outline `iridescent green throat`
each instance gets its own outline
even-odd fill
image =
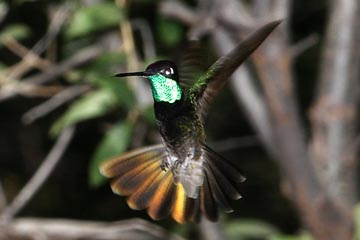
[[[164,102],[173,103],[177,100],[181,100],[182,91],[179,85],[176,81],[166,77],[160,74],[154,74],[156,75],[149,76],[149,77],[151,84],[154,101],[159,102]]]

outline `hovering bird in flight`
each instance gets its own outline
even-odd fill
[[[162,138],[162,144],[146,147],[131,151],[103,163],[100,168],[100,172],[105,176],[111,179],[111,187],[114,193],[128,197],[127,202],[130,208],[138,210],[146,209],[150,217],[156,220],[164,218],[171,214],[172,218],[179,223],[189,221],[198,222],[202,214],[211,221],[216,221],[218,217],[218,207],[227,212],[233,212],[229,199],[235,200],[240,199],[239,186],[245,179],[237,168],[226,159],[206,145],[206,136],[202,121],[206,106],[220,90],[230,76],[253,51],[261,44],[281,21],[274,21],[263,26],[237,45],[231,52],[219,59],[189,87],[182,86],[180,82],[177,67],[172,61],[161,60],[151,64],[142,72],[121,73],[114,76],[118,77],[139,76],[146,78],[150,82],[154,103],[156,121]]]

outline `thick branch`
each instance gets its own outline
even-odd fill
[[[294,80],[291,73],[291,63],[290,48],[288,40],[286,26],[280,24],[281,29],[276,30],[253,55],[255,65],[264,89],[271,117],[271,123],[274,134],[274,144],[277,150],[277,159],[289,184],[289,197],[294,201],[298,208],[304,221],[317,239],[351,239],[352,235],[352,221],[347,212],[342,211],[331,198],[328,197],[318,179],[311,162],[304,134],[304,129],[300,120],[293,84]]]
[[[356,150],[350,147],[355,142],[358,126],[358,105],[360,101],[359,65],[360,61],[360,53],[359,49],[360,35],[360,27],[359,23],[360,19],[360,4],[358,0],[335,0],[332,5],[329,23],[327,27],[326,40],[323,52],[323,59],[321,67],[319,89],[317,99],[311,112],[313,132],[312,149],[316,165],[327,192],[349,211],[351,211],[357,199],[356,188]]]

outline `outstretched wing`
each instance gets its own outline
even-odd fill
[[[275,21],[267,24],[263,26],[253,33],[248,37],[237,45],[231,52],[224,56],[218,59],[196,82],[190,90],[190,96],[191,100],[195,103],[199,112],[201,112],[204,108],[213,98],[217,94],[231,74],[235,71],[250,54],[258,47],[275,28],[282,21]]]
[[[190,40],[187,44],[182,56],[178,67],[180,84],[184,87],[188,89],[195,84],[196,80],[199,79],[209,66],[204,53],[204,49],[199,40]]]

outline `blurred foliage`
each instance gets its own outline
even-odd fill
[[[90,162],[89,169],[89,185],[96,187],[105,182],[106,179],[100,174],[98,169],[100,164],[105,159],[109,159],[112,157],[119,155],[125,151],[128,147],[130,143],[132,135],[133,124],[126,121],[122,121],[112,127],[107,133],[101,141],[92,158]]]
[[[270,237],[270,239],[268,240],[315,240],[311,235],[307,234],[302,234],[298,236],[281,235]]]
[[[82,97],[78,100],[74,102],[61,118],[57,120],[51,129],[51,134],[55,135],[59,134],[62,129],[69,125],[73,125],[86,120],[93,118],[102,116],[115,107],[116,103],[116,98],[112,92],[105,89],[101,89],[89,93]]]
[[[135,100],[131,90],[128,86],[126,80],[120,81],[112,76],[111,70],[116,68],[120,63],[126,61],[126,57],[120,52],[112,52],[110,53],[105,53],[94,61],[89,65],[79,70],[69,78],[69,82],[75,84],[82,80],[89,83],[94,86],[93,90],[72,103],[67,110],[53,125],[50,132],[53,136],[58,135],[66,126],[76,124],[91,119],[98,118],[113,112],[117,109],[122,108],[127,111],[135,105]],[[65,37],[71,46],[71,40],[91,38],[100,31],[117,28],[120,22],[125,20],[124,13],[113,1],[107,1],[98,3],[94,5],[76,8],[64,30]],[[124,120],[122,120],[117,123],[103,136],[95,150],[89,163],[88,180],[90,186],[98,186],[105,182],[98,169],[101,162],[122,153],[127,149],[131,139],[131,135],[132,124]]]
[[[225,232],[228,240],[233,240],[257,239],[276,240],[314,240],[316,239],[306,232],[302,232],[297,235],[286,235],[280,234],[279,230],[273,226],[267,223],[257,220],[235,220],[227,222],[224,228]],[[360,240],[360,204],[358,204],[354,210],[355,214],[355,239]]]
[[[157,17],[158,36],[161,36],[160,41],[161,39],[161,43],[168,47],[173,47],[179,43],[184,35],[184,31],[182,26],[177,22],[166,19],[162,17]]]
[[[115,26],[121,22],[124,18],[122,9],[115,6],[113,2],[106,2],[80,8],[77,8],[65,31],[65,36],[70,39],[72,38],[88,36],[93,33],[97,31]]]
[[[274,227],[269,224],[262,222],[258,220],[236,220],[232,221],[229,221],[224,227],[225,232],[228,240],[234,240],[257,239],[264,239],[270,236],[274,235],[278,233],[278,230]]]
[[[6,27],[0,34],[0,43],[3,43],[12,39],[15,39],[19,41],[29,37],[31,33],[30,29],[26,26],[22,24],[14,24]]]

